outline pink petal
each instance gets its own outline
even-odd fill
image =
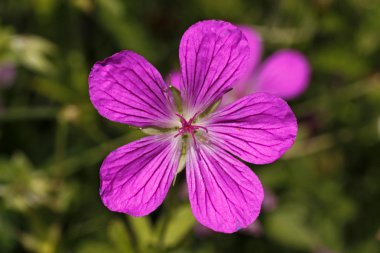
[[[196,218],[201,224],[218,232],[231,233],[248,226],[258,217],[263,199],[263,188],[257,176],[244,164],[233,157],[225,151],[216,146],[210,145],[201,145],[197,148],[191,145],[187,148],[188,154],[186,165],[186,173],[191,207]]]
[[[250,50],[250,54],[247,63],[247,67],[245,73],[239,78],[238,83],[234,88],[235,92],[240,93],[244,92],[243,96],[249,93],[245,90],[248,89],[251,91],[251,87],[246,87],[251,80],[254,72],[260,60],[262,51],[262,40],[260,35],[252,28],[248,26],[238,26],[241,30],[246,38],[248,42]],[[248,85],[251,86],[253,85]]]
[[[104,60],[97,62],[92,69],[89,78],[89,88],[90,98],[94,106],[101,115],[113,121],[140,127],[154,126],[161,127],[168,127],[172,125],[171,122],[176,119],[173,99],[168,86],[163,80],[158,71],[147,61],[142,56],[130,51],[121,51]]]
[[[201,123],[208,129],[209,136],[213,142],[235,155],[246,161],[257,164],[264,164],[273,162],[282,156],[293,144],[295,140],[297,132],[297,121],[291,109],[284,100],[266,93],[254,93],[239,100],[212,114]]]
[[[309,82],[311,69],[308,61],[304,55],[294,50],[282,50],[275,53],[266,60],[259,71],[256,82],[256,91],[261,92],[267,92],[281,97],[285,99],[291,99],[301,94],[306,88]]]
[[[0,63],[0,88],[3,88],[11,86],[14,82],[16,78],[17,73],[17,69],[15,64],[11,62],[2,62],[4,63]]]
[[[180,91],[181,89],[181,85],[182,87],[181,82],[182,84],[181,76],[181,72],[179,71],[172,71],[169,75],[168,80],[169,84],[176,88],[176,89]]]
[[[239,27],[245,36],[249,44],[250,50],[250,55],[247,62],[247,67],[245,72],[241,76],[235,83],[232,90],[228,92],[223,96],[222,101],[220,105],[221,108],[235,101],[240,98],[253,92],[253,88],[252,81],[253,83],[254,72],[257,67],[261,57],[262,47],[262,40],[260,36],[253,28],[246,26],[239,26]]]
[[[183,84],[182,91],[182,96],[184,103],[184,113],[193,116],[196,112],[201,112],[218,100],[231,88],[233,84],[245,70],[246,62],[249,55],[249,48],[248,43],[239,28],[236,27],[229,23],[221,21],[209,20],[196,23],[187,30],[183,36],[180,45],[180,59]]]
[[[101,198],[104,204],[112,211],[120,212],[135,216],[141,216],[149,214],[157,208],[163,201],[167,193],[175,175],[177,168],[181,151],[181,145],[180,138],[174,138],[168,135],[157,135],[143,138],[121,147],[109,154],[102,164],[100,171],[101,184],[100,191]]]

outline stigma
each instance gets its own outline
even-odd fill
[[[199,114],[200,113],[197,113],[191,118],[187,121],[182,115],[176,113],[176,114],[179,118],[182,126],[178,129],[178,133],[175,136],[175,137],[186,134],[191,135],[192,139],[196,145],[196,141],[195,134],[198,130],[202,130],[206,132],[207,133],[208,131],[206,127],[201,126],[194,124],[193,124],[196,118]]]

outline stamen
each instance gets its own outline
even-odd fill
[[[201,112],[197,112],[189,121],[188,123],[191,124],[192,124],[192,123],[200,113]]]
[[[180,120],[182,125],[179,129],[177,134],[174,136],[177,137],[186,133],[189,133],[191,136],[197,148],[197,144],[195,136],[195,132],[200,129],[201,129],[207,133],[209,133],[208,132],[207,128],[202,126],[196,125],[192,125],[192,124],[200,113],[198,112],[188,121],[181,115],[176,113]]]
[[[178,137],[178,136],[183,134],[184,132],[181,128],[180,131],[173,137]]]
[[[181,115],[177,113],[176,114],[180,119],[182,126],[186,124],[187,122],[185,118]]]
[[[197,131],[197,129],[201,129],[205,131],[207,133],[208,133],[208,129],[205,127],[197,125],[193,125],[193,126]]]

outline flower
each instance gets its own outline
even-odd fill
[[[242,76],[235,86],[233,91],[225,95],[226,102],[231,102],[253,92],[267,92],[287,100],[293,99],[303,93],[308,85],[310,77],[310,67],[307,58],[299,52],[291,49],[283,49],[276,52],[270,56],[260,65],[259,65],[262,49],[262,41],[260,35],[253,29],[247,26],[240,26],[249,43],[250,47],[250,56],[247,70]]]
[[[290,49],[283,49],[278,51],[273,54],[260,65],[259,65],[262,49],[262,41],[260,35],[253,29],[247,26],[239,26],[243,32],[249,43],[250,49],[250,56],[248,60],[246,71],[241,76],[234,86],[233,90],[227,93],[223,98],[222,107],[238,99],[254,92],[267,92],[287,100],[292,99],[302,94],[309,84],[310,74],[311,70],[307,59],[304,55],[297,51]],[[179,90],[181,81],[179,72],[174,72],[170,74],[170,82]]]
[[[203,225],[219,232],[232,233],[251,224],[259,214],[263,198],[263,188],[258,178],[251,169],[236,157],[251,163],[262,164],[273,162],[292,146],[297,132],[297,124],[295,116],[285,101],[272,95],[264,93],[256,93],[245,97],[226,107],[207,114],[209,110],[226,93],[244,70],[249,53],[248,43],[240,29],[229,23],[222,21],[209,20],[196,23],[187,30],[181,39],[179,51],[182,84],[181,95],[182,105],[177,108],[172,92],[157,70],[141,56],[131,51],[122,51],[96,63],[92,69],[89,78],[89,92],[91,101],[100,114],[110,120],[146,129],[155,129],[158,133],[127,144],[110,153],[101,165],[100,174],[100,195],[104,205],[112,211],[126,213],[133,216],[142,216],[151,213],[162,203],[177,173],[182,170],[185,162],[189,197],[192,210],[195,217]]]
[[[9,62],[0,62],[0,87],[8,87],[12,85],[15,79],[16,75],[16,67],[13,63]]]

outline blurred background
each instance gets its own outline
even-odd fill
[[[120,0],[0,0],[0,252],[38,252],[42,253],[65,252],[86,253],[123,252],[184,252],[249,252],[380,253],[380,17],[380,1],[362,0],[271,0],[265,1],[243,0],[134,1]],[[123,49],[130,49],[142,55],[158,68],[164,76],[171,70],[178,68],[178,45],[183,32],[194,22],[206,19],[221,19],[255,28],[262,36],[264,45],[263,58],[281,48],[292,48],[300,51],[311,61],[312,77],[308,89],[299,97],[289,102],[299,121],[299,133],[294,147],[280,160],[270,165],[251,167],[260,178],[267,192],[260,218],[249,228],[230,235],[214,233],[196,223],[190,210],[184,185],[184,173],[180,174],[163,205],[150,216],[138,219],[110,212],[102,205],[98,194],[100,165],[105,156],[116,147],[141,137],[142,133],[127,126],[111,122],[99,116],[89,101],[87,78],[91,67],[95,62]]]

